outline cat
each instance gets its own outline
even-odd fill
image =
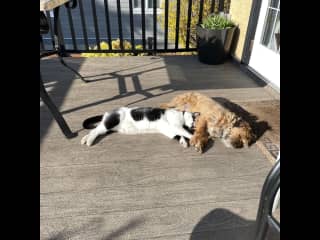
[[[115,131],[124,134],[160,133],[173,140],[176,136],[180,137],[179,143],[184,147],[188,147],[188,143],[186,139],[190,139],[193,135],[191,133],[195,126],[195,122],[200,113],[196,112],[195,113],[170,109],[166,109],[146,107],[136,107],[132,108],[122,107],[109,112],[107,112],[103,115],[96,116],[86,119],[83,123],[83,127],[86,129],[93,129],[81,139],[81,144],[86,144],[87,146],[91,146],[97,137],[111,131]],[[100,123],[97,126],[91,125],[98,122]]]

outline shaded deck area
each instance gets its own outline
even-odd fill
[[[261,83],[257,83],[242,72],[232,63],[215,66],[200,64],[195,56],[165,56],[159,57],[146,56],[140,57],[90,58],[67,58],[66,61],[92,82],[85,84],[55,59],[41,59],[41,72],[48,92],[61,111],[73,131],[77,131],[79,136],[71,140],[65,139],[46,107],[40,100],[40,235],[42,240],[82,239],[89,240],[133,239],[200,240],[213,239],[234,240],[239,239],[248,240],[252,237],[261,189],[266,176],[272,164],[256,144],[247,149],[228,149],[219,141],[210,144],[204,154],[200,155],[192,148],[184,149],[175,141],[156,134],[133,136],[121,135],[116,133],[105,136],[90,148],[80,144],[81,137],[88,132],[82,129],[82,121],[89,116],[100,114],[121,106],[155,106],[168,101],[177,94],[189,91],[197,91],[225,102],[237,104],[249,112],[254,111],[263,119],[257,119],[258,123],[267,122],[274,127],[272,131],[261,131],[261,138],[268,136],[274,144],[279,144],[279,113],[269,106],[279,107],[279,99]]]

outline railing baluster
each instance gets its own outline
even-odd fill
[[[82,28],[84,40],[85,45],[85,49],[88,50],[89,50],[88,38],[86,29],[86,25],[84,15],[83,5],[82,0],[78,0],[79,2],[79,7],[81,19]]]
[[[49,26],[50,38],[51,36],[52,49],[55,49],[55,43],[53,31],[53,26],[51,20],[50,11],[46,11],[46,15],[48,22]]]
[[[112,50],[112,42],[111,31],[110,26],[109,11],[108,0],[104,0],[105,11],[106,25],[107,34],[108,40],[109,50]]]
[[[106,25],[106,32],[108,40],[109,50],[101,50],[100,41],[106,37],[102,35],[99,29],[96,0],[90,0],[92,9],[94,30],[95,37],[94,38],[97,45],[97,49],[89,49],[89,42],[85,16],[86,10],[83,0],[78,0],[79,6],[79,21],[82,24],[80,28],[83,33],[83,41],[80,42],[85,45],[85,49],[81,46],[77,36],[75,20],[75,15],[71,12],[71,8],[67,7],[68,27],[63,24],[63,28],[67,27],[71,34],[72,44],[68,46],[68,53],[96,52],[97,53],[107,52],[120,53],[143,53],[154,54],[160,52],[174,52],[193,51],[196,49],[191,46],[192,34],[191,24],[193,15],[193,9],[197,9],[196,23],[201,23],[205,14],[205,1],[201,0],[197,1],[191,0],[186,1],[186,10],[182,5],[181,0],[164,0],[164,10],[163,14],[164,20],[163,38],[164,42],[163,47],[158,47],[158,27],[157,20],[158,0],[142,0],[138,1],[128,0],[128,25],[127,31],[130,36],[131,49],[125,49],[124,29],[122,15],[122,11],[123,7],[120,0],[114,1],[116,9],[118,24],[118,34],[120,41],[120,49],[116,50],[112,48],[112,39],[117,33],[112,31],[113,25],[117,25],[117,23],[111,21],[109,9],[110,0],[103,0]],[[135,23],[134,20],[134,12],[137,2],[141,10],[142,49],[136,49]],[[168,49],[171,42],[169,28],[169,17],[171,4],[176,4],[175,29],[173,32],[175,39],[173,40],[174,48]],[[227,11],[228,4],[224,5],[225,0],[208,0],[210,10],[214,12],[217,9]],[[147,35],[146,10],[147,2],[152,10],[152,22],[147,25],[153,28],[151,36]],[[45,49],[45,38],[40,38],[40,48]],[[187,21],[181,24],[180,14],[186,15]],[[54,47],[54,37],[51,26],[50,32],[52,44]],[[181,32],[183,29],[186,33],[181,40]],[[184,43],[185,47],[178,46],[182,40]],[[49,18],[49,24],[52,25],[50,17]],[[147,37],[150,38],[147,46]],[[46,14],[51,15],[48,11]],[[192,4],[200,4],[195,6]],[[62,45],[64,39],[62,38]],[[62,31],[60,33],[62,37]]]
[[[58,40],[60,47],[59,45],[60,49],[60,50],[63,56],[65,56],[65,50],[66,50],[65,46],[64,37],[63,33],[62,28],[60,17],[59,16],[57,23],[57,29],[59,41]]]
[[[153,0],[153,41],[154,45],[153,48],[156,53],[157,49],[157,0]]]
[[[120,45],[120,49],[123,50],[124,50],[123,41],[122,25],[121,11],[120,0],[117,0],[117,9],[118,25],[119,31]]]
[[[179,44],[179,36],[180,20],[180,0],[177,0],[177,6],[176,21],[176,26],[175,41],[175,50],[178,50]]]
[[[92,14],[93,12],[94,27],[96,40],[97,48],[100,50],[101,49],[100,44],[100,38],[98,26],[97,22],[97,18],[96,7],[95,0],[91,0]]]
[[[45,48],[43,41],[42,35],[40,35],[40,48],[42,52],[43,50],[44,52]]]
[[[133,15],[133,5],[132,0],[129,0],[129,6],[130,22],[130,26],[131,38],[131,42],[132,50],[135,50],[135,46],[134,31],[134,24],[133,20],[134,22]]]
[[[134,52],[130,49],[126,49],[122,50],[118,49],[108,50],[92,50],[73,50],[70,49],[66,50],[66,53],[106,53],[122,53],[120,54],[127,53],[132,53]],[[195,48],[189,48],[188,50],[184,48],[174,49],[175,48],[171,49],[170,48],[166,50],[164,49],[157,49],[157,53],[169,53],[188,52],[192,52],[198,50]],[[142,49],[136,49],[134,53],[137,54],[143,53],[147,53],[150,55],[151,55],[155,52],[154,51],[151,47],[150,51],[149,49],[144,50]]]
[[[165,28],[164,39],[165,37],[164,42],[164,49],[167,50],[168,48],[168,17],[169,13],[168,15],[169,1],[167,0],[165,0]]]
[[[215,1],[217,0],[212,0],[211,5],[211,7],[210,12],[213,13],[215,12]]]
[[[224,0],[219,0],[219,7],[218,5],[219,9],[219,12],[224,12]]]
[[[68,18],[70,29],[72,39],[73,47],[76,51],[77,50],[77,46],[76,41],[74,28],[73,23],[73,21],[70,8],[67,8],[67,12]]]
[[[200,0],[199,13],[199,18],[198,23],[200,24],[202,22],[203,14],[203,10],[204,0]]]
[[[187,23],[187,29],[186,44],[186,49],[189,49],[190,39],[190,29],[191,21],[192,5],[192,0],[189,0],[188,3],[188,8]]]
[[[141,0],[141,11],[142,15],[141,16],[142,20],[141,18],[142,22],[142,40],[143,50],[146,50],[146,41],[145,26],[145,0]]]

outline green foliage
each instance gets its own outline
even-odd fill
[[[178,32],[179,42],[179,47],[186,47],[186,46],[188,15],[189,0],[180,0],[180,15]],[[177,0],[168,0],[168,38],[170,42],[174,42],[176,38],[176,30],[178,26],[176,26],[177,8]],[[198,24],[199,20],[200,4],[201,0],[192,0],[192,5],[190,25],[190,47],[192,48],[196,47],[196,25]],[[212,0],[203,0],[203,20],[211,14]],[[158,20],[160,25],[164,30],[165,26],[165,1],[161,1],[161,9],[163,9],[162,13],[158,16]],[[228,12],[230,5],[230,0],[224,0],[224,7],[223,11]],[[214,0],[215,2],[214,12],[218,13],[219,0]]]
[[[231,28],[235,26],[235,24],[230,20],[223,16],[215,15],[210,15],[205,19],[201,25],[202,28],[213,30],[217,30]]]

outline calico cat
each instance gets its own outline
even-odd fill
[[[96,116],[86,119],[83,123],[83,127],[86,129],[93,129],[81,139],[81,144],[86,144],[87,146],[91,146],[96,138],[100,135],[105,134],[110,131],[115,131],[124,134],[160,133],[172,139],[179,135],[180,139],[179,142],[184,147],[188,147],[188,143],[185,138],[189,139],[193,136],[190,132],[194,129],[196,119],[200,113],[194,113],[170,109],[166,109],[146,107],[136,107],[132,108],[122,107],[106,113],[104,115]],[[101,122],[96,126],[92,125],[97,122]]]

